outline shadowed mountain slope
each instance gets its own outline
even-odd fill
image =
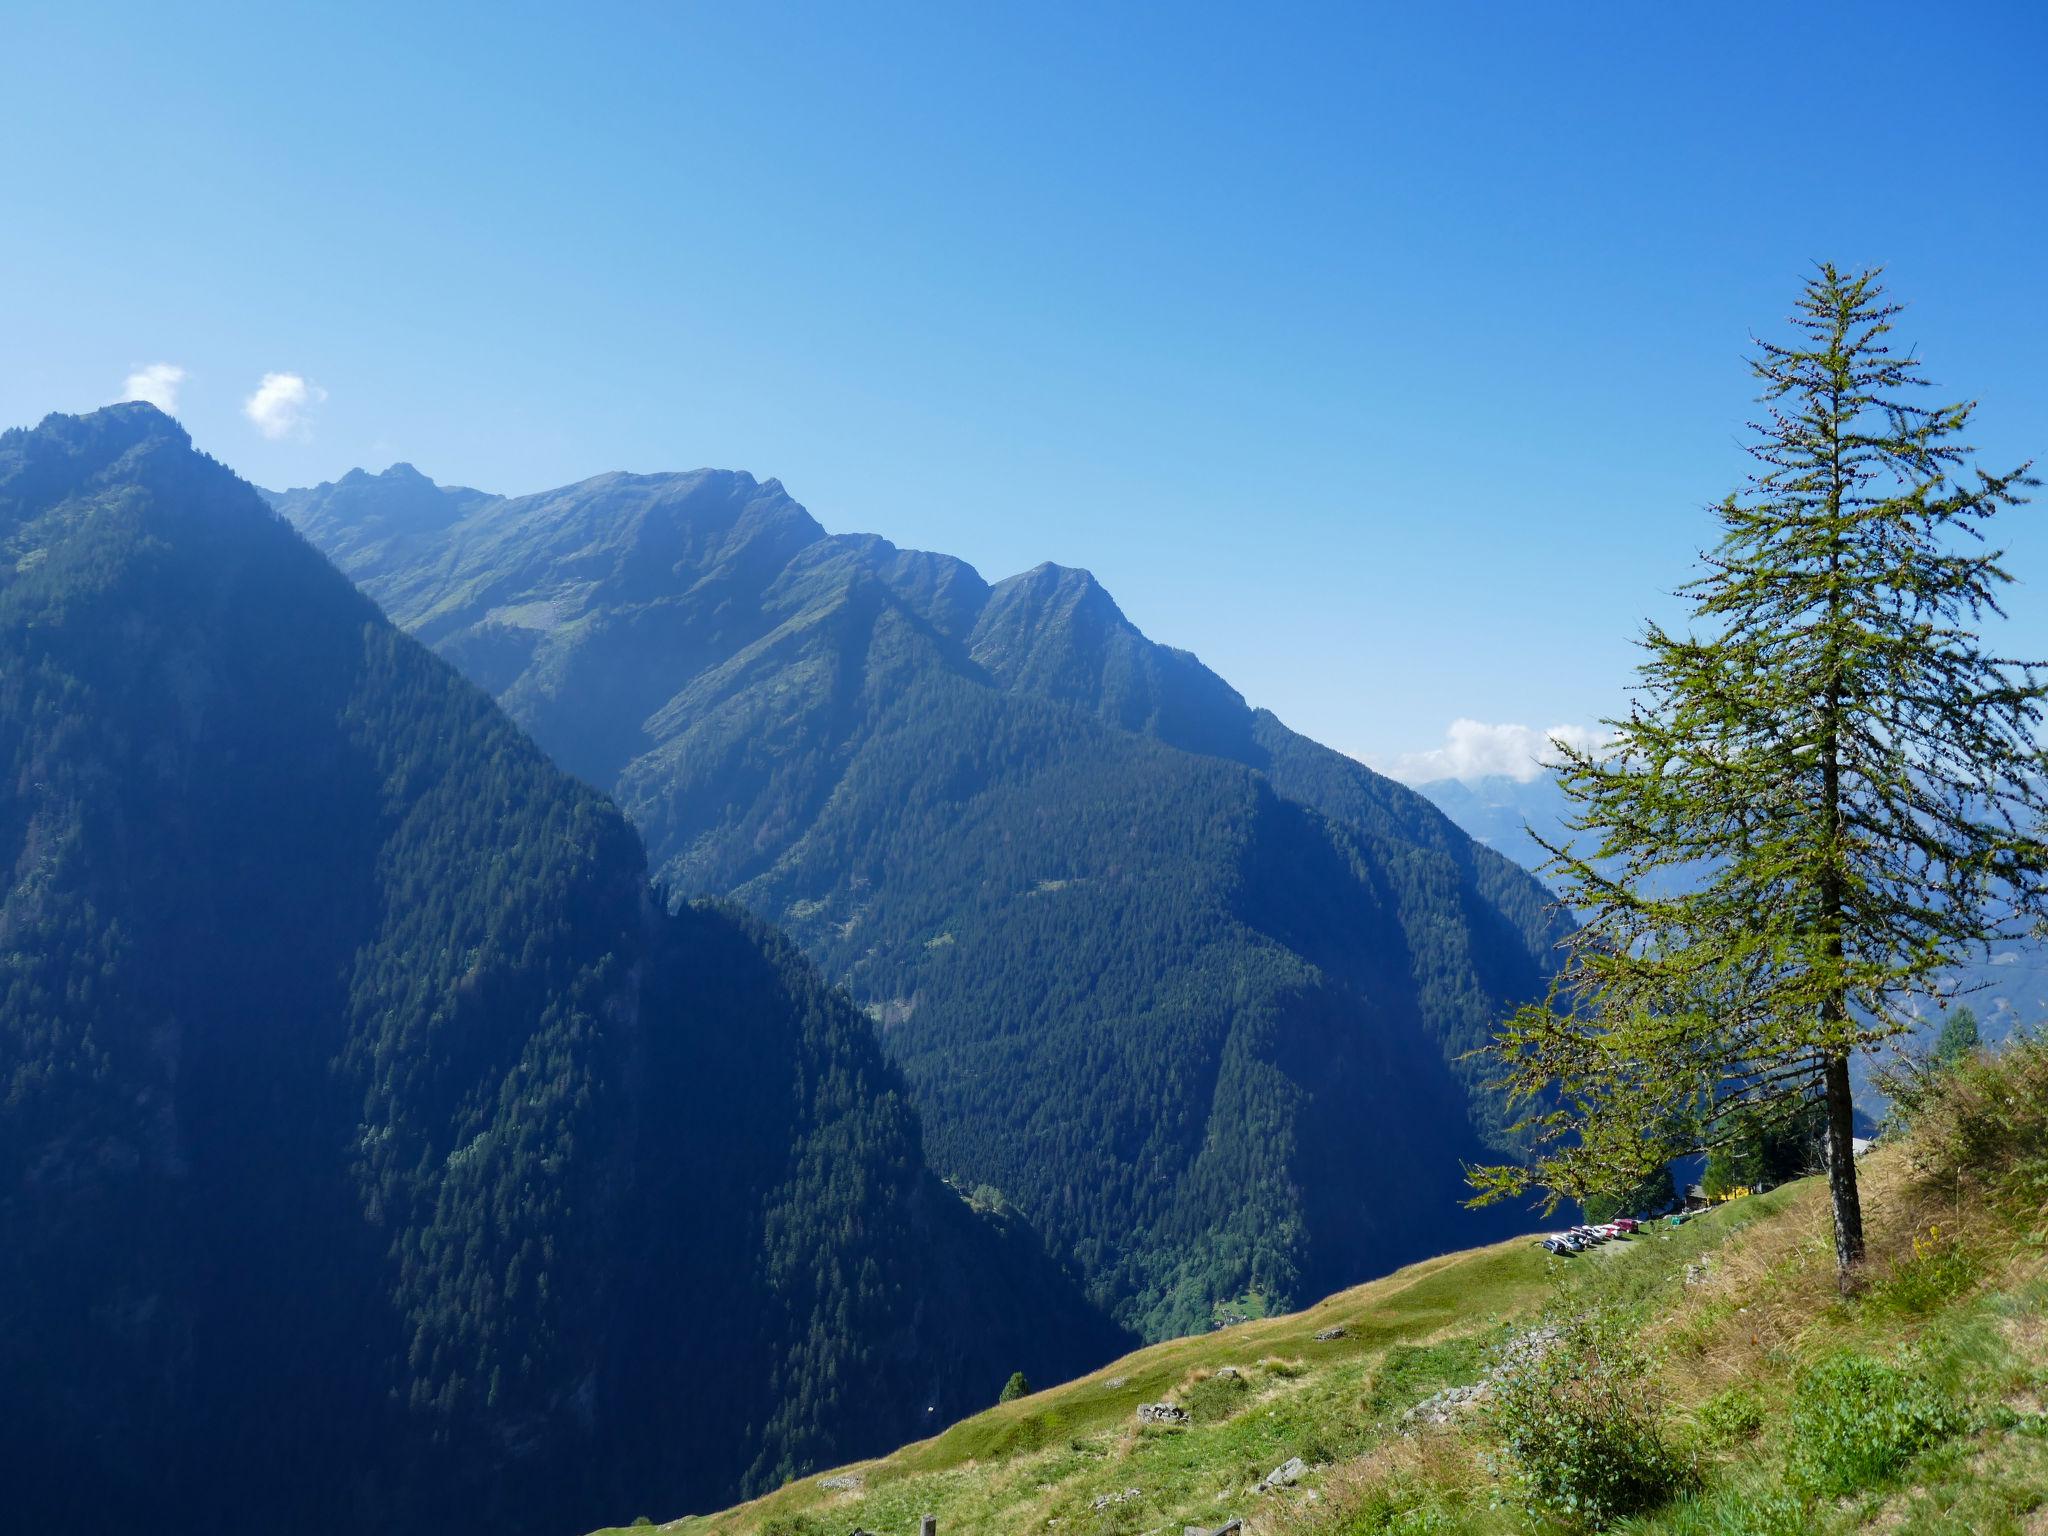
[[[1192,655],[1148,641],[1087,572],[1047,565],[991,586],[963,562],[862,535],[829,535],[775,483],[729,472],[603,477],[532,497],[477,500],[454,490],[434,516],[401,516],[420,493],[410,470],[275,495],[274,502],[404,625],[491,690],[565,767],[614,793],[646,837],[658,875],[674,892],[727,895],[787,929],[876,1018],[922,1109],[935,1167],[1014,1201],[1120,1317],[1154,1335],[1204,1326],[1218,1313],[1298,1300],[1499,1229],[1459,1208],[1461,1159],[1478,1156],[1500,1119],[1462,1058],[1508,1006],[1540,993],[1557,922],[1537,881],[1469,839],[1423,799],[1255,710]]]
[[[555,768],[484,694],[395,627],[260,500],[151,406],[127,405],[0,436],[0,1415],[0,1484],[22,1530],[95,1522],[161,1531],[562,1531],[589,1511],[700,1506],[923,1431],[991,1401],[1013,1368],[1056,1379],[1113,1352],[1119,1339],[1016,1220],[978,1214],[929,1172],[902,1082],[861,1016],[789,943],[739,911],[653,902],[638,838],[610,803]],[[442,504],[416,498],[392,511],[401,543]]]

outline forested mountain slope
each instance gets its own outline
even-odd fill
[[[1510,1005],[1540,993],[1557,922],[1537,881],[1469,840],[1423,799],[1256,712],[1193,656],[1147,641],[1088,573],[1048,565],[991,586],[964,562],[863,536],[830,536],[775,483],[740,474],[610,475],[516,501],[441,490],[405,466],[272,498],[400,622],[491,690],[564,766],[617,795],[671,891],[728,895],[789,930],[879,1021],[923,1111],[935,1167],[970,1184],[994,1186],[1082,1268],[1100,1302],[1152,1335],[1205,1326],[1217,1311],[1295,1301],[1503,1228],[1459,1209],[1460,1168],[1499,1122],[1461,1057]]]
[[[259,498],[150,406],[125,405],[0,436],[0,1424],[0,1499],[17,1529],[561,1532],[590,1512],[702,1506],[821,1462],[879,1449],[991,1401],[1013,1368],[1055,1379],[1111,1353],[1119,1340],[1018,1223],[979,1215],[929,1173],[901,1079],[862,1018],[790,945],[738,911],[652,901],[640,843],[616,809],[552,765],[486,696],[390,623]]]

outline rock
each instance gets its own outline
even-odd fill
[[[818,1485],[821,1489],[834,1492],[859,1490],[864,1484],[864,1475],[859,1473],[846,1473],[821,1478]]]
[[[1119,1375],[1107,1379],[1104,1383],[1105,1388],[1114,1389],[1123,1387],[1127,1383],[1128,1377]]]
[[[1302,1458],[1297,1456],[1291,1458],[1267,1474],[1260,1486],[1267,1489],[1295,1486],[1308,1469]]]
[[[1139,1499],[1143,1496],[1138,1488],[1128,1488],[1117,1494],[1105,1494],[1097,1497],[1092,1504],[1093,1510],[1100,1511],[1108,1509],[1115,1505]]]
[[[1215,1379],[1223,1379],[1234,1380],[1239,1378],[1241,1374],[1237,1367],[1227,1365],[1217,1369],[1213,1374]]]
[[[1347,1329],[1342,1326],[1334,1326],[1318,1331],[1313,1335],[1313,1339],[1318,1342],[1327,1342],[1341,1339],[1347,1336]]]
[[[1526,1332],[1509,1341],[1501,1350],[1487,1375],[1490,1380],[1541,1359],[1556,1344],[1559,1334],[1555,1327],[1540,1327]]]
[[[1404,1427],[1429,1426],[1433,1427],[1445,1425],[1477,1406],[1488,1391],[1484,1383],[1444,1388],[1410,1408],[1403,1416]]]
[[[1187,1411],[1169,1403],[1160,1402],[1140,1406],[1136,1411],[1136,1416],[1141,1423],[1160,1425],[1186,1425],[1191,1421]]]
[[[1556,1328],[1544,1327],[1531,1330],[1509,1341],[1500,1351],[1494,1362],[1476,1383],[1444,1388],[1410,1408],[1402,1417],[1403,1433],[1413,1433],[1416,1428],[1443,1426],[1476,1407],[1490,1395],[1492,1384],[1514,1371],[1541,1359],[1556,1343],[1558,1335]]]
[[[1232,1519],[1220,1527],[1212,1528],[1189,1525],[1184,1527],[1182,1536],[1241,1536],[1243,1529],[1242,1519]]]

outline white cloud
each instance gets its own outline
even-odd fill
[[[328,397],[326,391],[298,374],[286,372],[271,372],[264,375],[257,388],[244,402],[243,413],[267,439],[278,440],[294,434],[302,436],[308,431],[310,411]]]
[[[1454,778],[1469,782],[1488,777],[1506,777],[1523,783],[1539,778],[1556,756],[1550,744],[1554,738],[1581,749],[1598,744],[1604,738],[1596,728],[1574,725],[1556,725],[1542,731],[1521,724],[1491,724],[1461,717],[1448,726],[1442,746],[1403,754],[1374,765],[1391,777],[1411,784]]]
[[[189,376],[183,367],[171,363],[158,362],[137,367],[125,379],[119,398],[120,402],[139,401],[150,403],[166,413],[175,414],[179,387]]]

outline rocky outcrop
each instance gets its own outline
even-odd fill
[[[1141,1424],[1165,1426],[1184,1426],[1190,1423],[1190,1417],[1186,1410],[1166,1402],[1141,1405],[1136,1411],[1136,1417]]]

